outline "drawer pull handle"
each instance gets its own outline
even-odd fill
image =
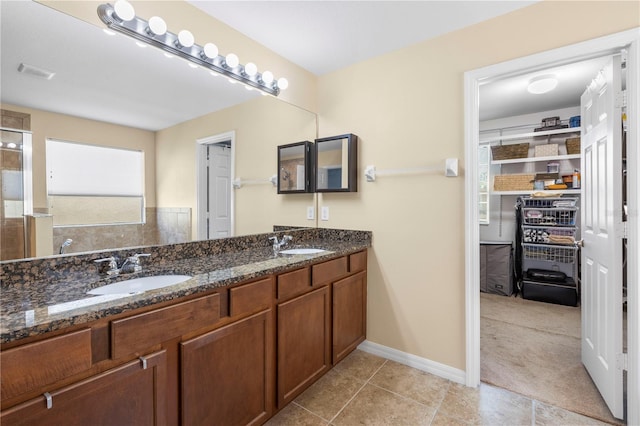
[[[52,396],[49,392],[46,392],[42,395],[45,397],[46,407],[47,409],[51,409],[53,407],[53,403]]]
[[[144,357],[139,357],[139,358],[141,362],[142,369],[147,369],[147,359]]]

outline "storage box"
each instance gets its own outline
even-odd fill
[[[580,154],[580,137],[576,137],[574,138],[567,138],[565,141],[567,152],[567,154]]]
[[[494,190],[499,191],[531,190],[533,190],[533,186],[534,174],[514,174],[512,175],[496,175],[494,179]]]
[[[494,146],[491,147],[493,160],[500,160],[520,158],[527,158],[529,149],[529,143],[520,143],[522,144],[517,144]]]
[[[566,284],[561,284],[537,282],[532,280],[523,280],[521,284],[522,297],[525,299],[570,306],[577,306],[578,302],[578,289],[569,277]]]
[[[546,144],[544,145],[538,145],[534,147],[534,153],[535,157],[539,157],[556,156],[558,155],[558,144]]]

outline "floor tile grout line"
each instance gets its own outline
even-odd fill
[[[322,420],[328,423],[327,424],[328,426],[331,422],[331,421],[326,419],[318,414],[314,412],[299,404],[294,400],[292,403],[305,411],[311,414],[315,417],[317,417]]]
[[[375,371],[368,379],[366,379],[362,385],[354,394],[331,419],[329,422],[330,425],[335,420],[362,390],[370,381],[380,370],[388,361],[387,359],[384,359],[384,361]]]
[[[447,380],[447,388],[442,397],[436,408],[433,413],[432,417],[429,423],[430,425],[435,419],[435,418],[439,411],[447,395],[451,389],[452,383],[450,380]]]

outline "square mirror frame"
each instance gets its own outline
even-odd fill
[[[313,168],[315,164],[313,159],[315,152],[312,148],[313,143],[309,141],[304,141],[278,146],[277,193],[280,194],[306,193],[311,193],[315,192],[314,181],[315,173]],[[304,188],[300,188],[297,184],[295,189],[289,189],[282,186],[283,182],[287,181],[291,182],[298,181],[297,173],[292,170],[286,170],[292,166],[287,166],[287,162],[284,152],[299,147],[303,147],[303,159],[302,164],[296,164],[296,166],[304,165]]]
[[[357,192],[357,164],[358,160],[357,147],[358,137],[351,133],[341,135],[315,139],[315,166],[314,164],[316,192]],[[318,163],[323,144],[339,141],[347,139],[347,159],[340,164],[340,168],[347,168],[346,173],[341,173],[341,176],[346,177],[347,181],[346,185],[342,185],[338,188],[319,188],[321,180],[319,175],[321,168]]]

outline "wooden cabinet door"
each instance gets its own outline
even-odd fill
[[[163,350],[89,378],[25,402],[2,412],[0,422],[3,426],[24,425],[63,425],[67,426],[104,425],[165,425],[167,400],[166,391],[166,354]]]
[[[260,424],[271,416],[273,404],[273,340],[272,311],[268,310],[249,317],[185,342],[181,343],[182,411],[182,424],[186,426],[196,425],[237,425]]]
[[[366,333],[366,306],[367,302],[366,287],[366,272],[361,272],[334,283],[332,292],[333,306],[332,312],[333,318],[333,342],[332,359],[334,364],[342,359],[358,346],[365,339]]]
[[[328,287],[323,287],[281,304],[277,307],[277,347],[278,351],[277,362],[277,375],[278,380],[277,389],[278,407],[281,408],[293,399],[329,369],[331,360],[330,349],[330,295]]]

